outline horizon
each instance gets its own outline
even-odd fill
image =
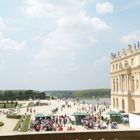
[[[53,0],[14,0],[9,2],[8,0],[0,0],[0,78],[1,76],[0,85],[0,89],[20,89],[49,90],[71,90],[90,89],[111,88],[110,73],[110,54],[113,52],[118,52],[123,48],[127,48],[127,44],[133,44],[140,41],[140,21],[139,17],[140,9],[139,10],[140,0],[131,1],[133,0],[116,1],[108,0],[63,0],[59,1]]]
[[[19,91],[17,90],[21,91],[24,90],[22,91],[27,90],[38,91],[42,92],[49,91],[76,91],[89,90],[96,90],[107,89],[112,90],[109,88],[93,88],[91,89],[58,89],[60,90],[55,89],[43,90],[29,89],[0,89],[0,91]]]

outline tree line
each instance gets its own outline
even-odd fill
[[[29,98],[36,99],[42,99],[49,98],[47,97],[45,92],[36,91],[32,90],[0,90],[0,99],[1,101],[6,100],[18,100],[16,99],[21,100],[28,100]]]
[[[47,92],[50,96],[65,97],[70,97],[74,98],[81,97],[81,98],[83,97],[90,98],[94,96],[96,98],[106,97],[109,98],[111,97],[111,89],[86,89],[84,90],[64,90],[60,91],[62,90],[56,91],[58,90],[52,91],[47,91]]]

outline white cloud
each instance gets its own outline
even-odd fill
[[[108,2],[103,2],[105,3],[97,3],[96,6],[96,12],[100,14],[105,14],[114,12],[113,11],[113,4],[112,4]]]
[[[97,66],[103,65],[106,64],[104,65],[108,64],[109,64],[110,60],[108,57],[105,56],[101,57],[101,58],[96,60],[94,64]]]
[[[3,18],[1,16],[0,18],[0,30],[2,30],[6,28],[6,23],[5,23]]]
[[[32,16],[36,16],[37,17],[41,15],[43,11],[43,7],[44,7],[42,2],[41,4],[41,0],[26,0],[27,7],[26,8],[24,12],[29,15]]]
[[[77,11],[78,11],[81,6],[83,5],[85,0],[63,0],[59,1],[55,0],[25,0],[25,4],[26,4],[24,11],[26,14],[34,17],[42,17],[53,18],[57,18],[61,16],[68,15],[66,14],[71,12],[71,15]]]
[[[37,53],[34,58],[32,65],[36,66],[37,67],[43,67],[43,69],[48,70],[48,69],[52,70],[57,69],[55,70],[67,68],[68,69],[75,69],[75,59],[78,55],[78,54],[82,49],[90,47],[93,47],[98,40],[96,38],[96,33],[100,33],[101,32],[110,30],[110,26],[106,24],[103,20],[97,17],[92,17],[88,16],[84,8],[84,5],[85,1],[83,0],[64,0],[57,2],[59,1],[53,0],[28,0],[30,1],[26,1],[27,6],[25,9],[26,14],[39,18],[39,16],[43,20],[48,20],[48,18],[55,22],[55,29],[49,32],[46,36],[42,37],[36,37],[34,38],[38,40],[41,39],[41,44],[42,48]]]
[[[132,33],[122,36],[120,40],[122,43],[127,44],[135,43],[139,41],[140,41],[140,32],[138,31],[133,33]]]
[[[34,65],[36,66],[40,66],[42,65],[43,67],[51,70],[59,67],[62,68],[62,67],[69,68],[69,64],[72,66],[71,64],[74,60],[77,53],[81,50],[95,45],[95,44],[98,40],[93,35],[97,32],[105,31],[110,29],[108,25],[107,25],[100,19],[96,17],[92,18],[84,16],[82,17],[76,17],[74,16],[70,18],[64,17],[59,19],[57,23],[57,29],[53,31],[48,34],[46,38],[41,40],[43,48],[36,54],[34,61]]]
[[[20,42],[19,42],[10,38],[5,37],[0,31],[0,49],[7,51],[18,51],[24,48],[26,43],[24,42],[26,41]]]

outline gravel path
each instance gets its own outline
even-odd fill
[[[5,116],[7,115],[0,115],[0,122],[1,120],[4,124],[4,126],[0,127],[0,134],[7,133],[5,134],[10,133],[13,131],[13,130],[18,121],[18,119],[10,119]]]

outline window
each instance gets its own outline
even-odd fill
[[[132,110],[134,113],[135,109],[135,102],[133,98],[132,103]]]
[[[132,57],[131,60],[131,65],[133,65],[134,61]]]
[[[122,69],[122,65],[123,64],[119,63],[119,69]]]
[[[115,109],[115,98],[113,98],[113,106]]]
[[[114,63],[113,65],[113,71],[114,69]]]
[[[117,97],[116,99],[116,105],[118,109],[119,107],[119,102]]]
[[[139,88],[138,83],[140,81],[136,80],[136,88],[138,89]]]
[[[115,78],[113,81],[113,91],[115,91]]]
[[[118,84],[118,79],[117,77],[116,83],[116,85],[117,83],[116,88],[117,93],[119,89],[118,88],[119,84],[118,86],[119,82]]]
[[[128,67],[129,65],[128,61],[125,61],[125,67]]]
[[[116,64],[116,71],[118,68],[118,64]]]
[[[122,110],[125,111],[125,103],[123,98],[122,101]]]

